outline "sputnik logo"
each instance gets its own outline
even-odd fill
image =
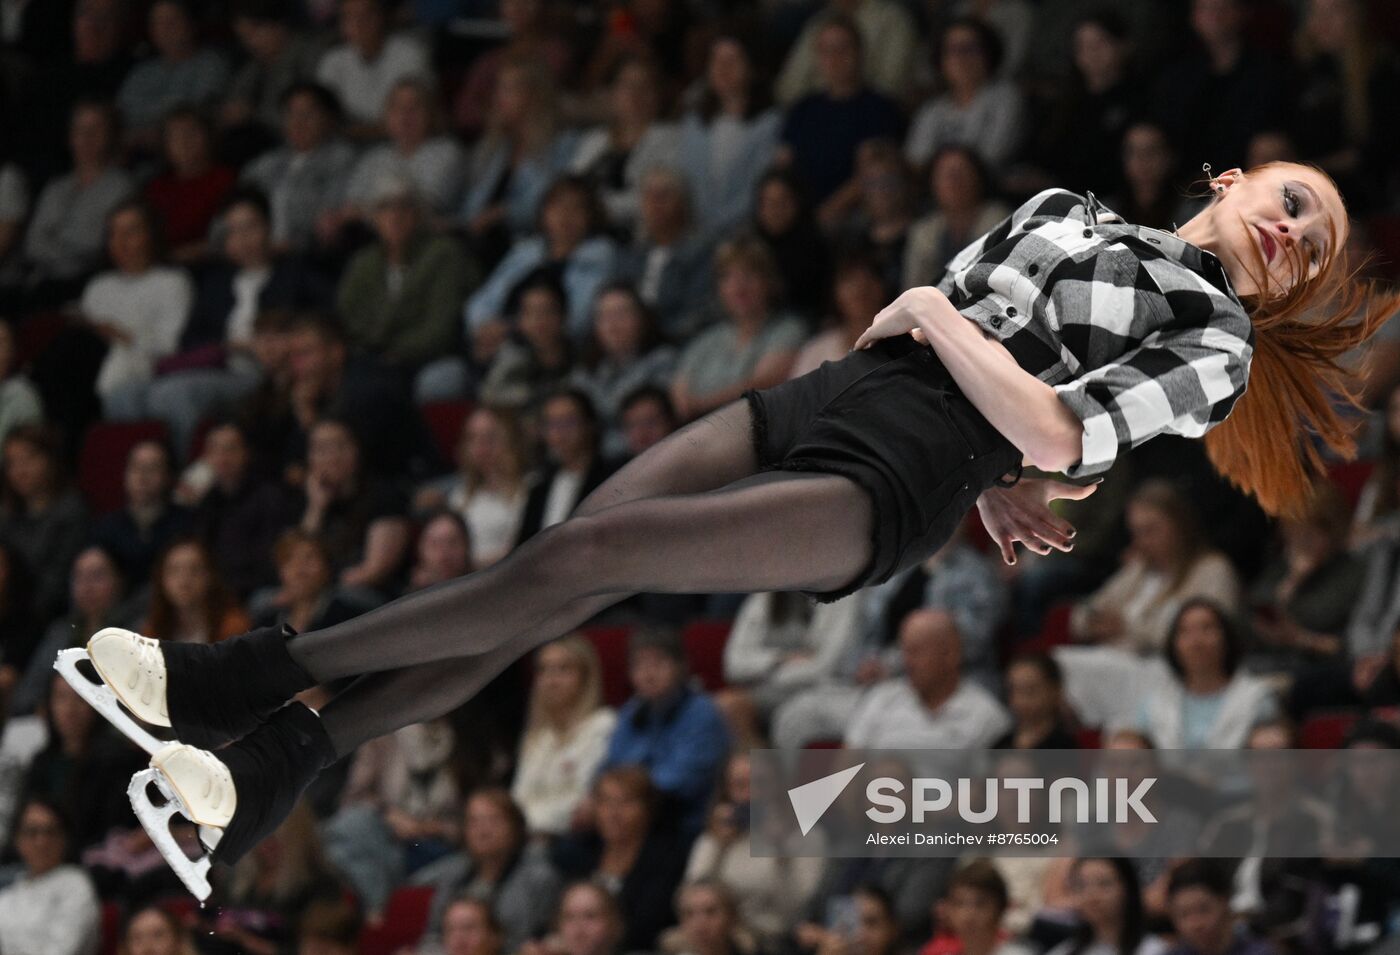
[[[841,794],[865,764],[861,763],[851,767],[788,790],[789,797],[802,834],[807,835]]]

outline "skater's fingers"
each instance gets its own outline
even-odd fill
[[[1058,481],[1051,481],[1048,488],[1050,500],[1058,499],[1083,500],[1095,492],[1102,479],[1089,484],[1081,485]]]
[[[1014,539],[1009,536],[1002,535],[997,537],[997,542],[1000,548],[1004,563],[1010,566],[1015,565],[1016,561]]]

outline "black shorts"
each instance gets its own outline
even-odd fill
[[[872,557],[865,569],[841,590],[805,593],[819,602],[832,602],[865,587],[885,582],[898,571],[923,561],[945,543],[984,490],[1009,474],[1018,475],[1023,454],[989,423],[959,389],[932,349],[905,335],[883,340],[772,388],[744,392],[752,411],[754,444],[760,469],[835,473],[852,479],[866,491],[873,505]]]

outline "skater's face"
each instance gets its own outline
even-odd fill
[[[29,875],[33,877],[47,873],[62,863],[66,847],[66,837],[59,817],[47,808],[30,802],[23,810],[16,833],[15,843],[16,849]]]
[[[178,610],[191,610],[201,607],[206,598],[211,582],[210,570],[201,551],[195,546],[183,545],[172,548],[163,564],[161,575],[161,585],[169,602]]]
[[[538,654],[535,665],[534,692],[547,711],[561,713],[571,711],[583,688],[584,676],[578,664],[568,649],[555,645],[547,645]]]
[[[1075,908],[1083,919],[1092,926],[1113,924],[1121,919],[1125,900],[1124,887],[1118,876],[1117,870],[1109,863],[1100,859],[1088,859],[1077,865],[1071,886]]]
[[[1228,949],[1233,935],[1233,919],[1230,912],[1228,899],[1217,895],[1203,887],[1191,886],[1182,888],[1169,897],[1167,909],[1182,946],[1205,955],[1221,954]]]
[[[135,447],[129,455],[125,473],[125,489],[129,505],[140,507],[150,506],[162,502],[169,485],[169,462],[165,452],[158,444],[147,442]]]
[[[1018,663],[1011,666],[1007,675],[1008,706],[1018,721],[1039,722],[1056,714],[1060,704],[1060,695],[1052,682],[1046,678],[1038,666],[1028,663]]]
[[[180,939],[169,919],[156,909],[147,909],[137,914],[129,923],[125,936],[125,949],[128,955],[180,955]]]
[[[1348,218],[1342,199],[1326,175],[1308,166],[1284,164],[1256,169],[1245,175],[1234,169],[1219,177],[1225,190],[1205,212],[1213,217],[1217,239],[1210,250],[1219,256],[1236,291],[1241,295],[1264,295],[1271,299],[1318,275],[1327,259],[1348,240]]]
[[[493,955],[500,950],[500,938],[491,925],[482,903],[464,900],[453,903],[443,916],[443,945],[446,955]]]
[[[600,955],[610,952],[621,936],[621,928],[608,901],[602,894],[605,890],[594,885],[578,885],[568,891],[561,902],[558,928],[566,955]]]
[[[1176,656],[1187,678],[1222,675],[1225,668],[1226,636],[1222,622],[1214,611],[1204,605],[1191,608],[1181,615],[1174,637]]]
[[[683,893],[678,907],[681,929],[693,950],[709,952],[727,950],[730,933],[733,928],[733,918],[728,905],[722,896],[710,886],[697,886],[688,889]]]
[[[79,612],[89,619],[99,619],[115,607],[120,597],[120,581],[117,571],[110,558],[103,550],[94,547],[82,552],[74,562],[70,583],[73,604]]]
[[[659,700],[670,694],[680,685],[681,669],[677,661],[668,654],[658,649],[646,647],[633,652],[630,664],[630,675],[633,687],[638,696],[649,701]]]

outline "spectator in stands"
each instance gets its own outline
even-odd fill
[[[1346,552],[1349,517],[1346,502],[1334,486],[1323,483],[1298,517],[1281,521],[1282,547],[1250,589],[1254,614],[1252,629],[1256,639],[1275,650],[1278,658],[1294,664],[1334,660],[1343,649],[1348,621],[1362,587],[1364,562]]]
[[[503,938],[501,926],[497,921],[489,901],[470,894],[463,894],[448,903],[442,919],[441,955],[503,955]],[[433,946],[420,943],[415,955],[436,955]]]
[[[555,80],[565,80],[571,57],[569,43],[549,27],[545,4],[537,0],[507,0],[499,4],[498,13],[505,43],[474,58],[453,104],[454,121],[458,130],[471,140],[488,128],[491,114],[489,108],[498,89],[500,75],[511,63],[532,62],[544,65]]]
[[[390,34],[388,12],[380,0],[340,0],[339,27],[343,43],[324,54],[317,67],[316,78],[337,96],[350,121],[350,134],[354,139],[369,140],[384,135],[383,117],[387,98],[395,83],[408,76],[430,76],[429,56],[417,40],[405,34]]]
[[[59,303],[80,290],[82,280],[97,266],[104,249],[105,226],[112,211],[134,191],[133,179],[118,164],[120,131],[118,113],[109,103],[82,100],[73,107],[68,130],[68,144],[73,164],[71,173],[50,179],[40,193],[25,235],[23,254],[25,285],[45,303]]]
[[[1364,704],[1371,709],[1396,707],[1400,706],[1400,627],[1393,635],[1387,652],[1380,659],[1378,664],[1371,658],[1364,658],[1354,671]]]
[[[947,611],[919,610],[907,615],[900,629],[899,640],[905,675],[876,685],[859,701],[845,734],[846,746],[890,749],[909,748],[983,748],[1000,738],[1013,723],[999,702],[975,682],[961,677],[961,637],[955,617]]]
[[[1237,924],[1230,905],[1232,892],[1228,870],[1216,859],[1190,859],[1178,866],[1170,876],[1168,909],[1178,942],[1169,950],[1171,955],[1273,955],[1275,949],[1267,942],[1255,936],[1242,924]]]
[[[1107,198],[1105,204],[1121,215],[1126,221],[1161,229],[1174,229],[1176,221],[1185,221],[1189,216],[1178,195],[1176,182],[1177,150],[1164,128],[1152,120],[1140,119],[1128,125],[1122,137],[1121,153],[1122,167],[1122,191]]]
[[[340,281],[336,302],[350,345],[373,354],[411,382],[418,403],[460,397],[459,359],[452,357],[460,341],[458,316],[472,277],[464,251],[453,237],[431,233],[421,193],[412,181],[388,171],[371,189],[369,213],[377,241],[359,251],[350,261]]]
[[[634,695],[619,711],[617,724],[602,767],[640,766],[645,769],[660,798],[666,799],[664,815],[670,817],[685,840],[693,839],[705,823],[705,805],[723,762],[730,736],[721,713],[708,695],[694,688],[687,679],[687,662],[680,633],[674,628],[644,626],[632,631],[628,646],[628,664]]]
[[[1375,539],[1388,536],[1400,536],[1400,527],[1390,520],[1400,509],[1400,383],[1390,388],[1380,409],[1379,429],[1380,433],[1378,452],[1375,456],[1374,466],[1361,491],[1352,520],[1351,546],[1358,551]]]
[[[736,895],[721,880],[703,879],[687,881],[677,889],[674,904],[678,925],[659,939],[660,951],[695,955],[751,955],[758,950],[750,927],[740,916]]]
[[[805,948],[815,949],[817,955],[838,955],[845,952],[854,955],[898,955],[908,949],[900,941],[900,928],[890,894],[875,883],[865,883],[858,886],[848,898],[855,915],[848,924],[827,928],[809,922],[798,924],[796,934],[798,942]]]
[[[354,617],[367,608],[362,604],[339,593],[333,582],[332,559],[320,537],[299,528],[288,528],[278,539],[270,555],[276,566],[280,586],[256,613],[255,626],[262,627],[285,624],[297,633],[324,628]]]
[[[603,770],[594,784],[591,802],[596,831],[556,844],[555,861],[565,878],[588,877],[616,900],[624,925],[621,952],[654,951],[659,931],[673,923],[671,908],[674,890],[680,884],[685,862],[685,842],[675,831],[676,818],[669,811],[646,769],[636,765],[616,764]],[[565,913],[576,889],[563,896]],[[625,726],[628,716],[624,708],[619,726]],[[673,759],[683,754],[673,751],[666,756]]]
[[[941,280],[951,259],[964,248],[991,230],[1011,211],[1004,203],[989,197],[991,182],[988,168],[975,151],[966,146],[948,145],[934,153],[930,162],[929,184],[934,209],[909,227],[902,270],[903,287],[935,285]]]
[[[183,456],[189,453],[199,425],[213,415],[230,413],[274,368],[268,349],[281,334],[273,328],[291,310],[321,306],[329,301],[329,289],[293,258],[274,254],[271,236],[271,212],[267,199],[253,188],[234,193],[222,214],[219,230],[222,256],[200,267],[192,310],[181,343],[181,353],[159,364],[159,374],[147,393],[147,410],[170,426],[174,445]]]
[[[1050,950],[1050,955],[1163,955],[1168,947],[1159,937],[1148,932],[1137,870],[1133,860],[1124,858],[1078,858],[1074,862],[1069,876],[1077,924],[1073,935]]]
[[[737,715],[741,724],[767,725],[775,708],[794,695],[834,676],[838,664],[852,652],[858,638],[859,600],[853,596],[828,604],[815,605],[800,593],[777,593],[759,592],[746,597],[740,607],[724,651],[724,676],[727,686],[718,699],[732,723]]]
[[[211,928],[216,940],[244,951],[283,951],[291,948],[302,916],[315,903],[343,904],[346,887],[326,864],[312,811],[306,802],[301,802],[275,831],[239,861],[221,888],[218,915]]]
[[[541,845],[528,841],[525,817],[506,789],[486,786],[471,793],[465,804],[462,851],[446,857],[418,874],[414,881],[435,886],[433,905],[426,937],[429,949],[441,935],[445,914],[452,899],[467,890],[489,900],[502,937],[503,951],[514,952],[544,931],[560,892],[560,881]]]
[[[547,189],[565,169],[576,145],[576,136],[564,127],[551,74],[536,58],[515,58],[502,63],[496,82],[486,131],[471,152],[467,180],[470,184],[459,213],[473,241],[473,249],[488,267],[494,267],[509,247],[512,237],[526,234],[537,225],[540,202]]]
[[[561,284],[566,294],[567,332],[578,343],[588,336],[592,306],[599,289],[616,271],[617,247],[601,230],[605,224],[596,193],[586,181],[576,176],[564,176],[552,183],[542,197],[537,224],[539,234],[518,240],[484,283],[467,301],[465,315],[479,361],[491,355],[491,342],[499,342],[503,329],[500,325],[512,299],[518,295],[521,283],[544,269]]]
[[[619,62],[610,81],[605,124],[590,129],[582,134],[570,163],[570,171],[589,182],[600,196],[609,224],[627,235],[637,223],[641,201],[641,184],[647,172],[655,168],[674,168],[679,160],[679,130],[674,124],[660,121],[664,85],[658,65],[645,57],[635,56]]]
[[[798,182],[790,172],[774,169],[765,174],[757,186],[753,206],[752,229],[768,246],[776,262],[784,297],[788,304],[804,318],[813,319],[824,311],[829,301],[830,252],[827,241],[810,209]]]
[[[570,375],[570,383],[588,394],[598,412],[603,427],[602,452],[609,457],[626,457],[627,445],[620,421],[621,404],[626,396],[643,386],[664,387],[669,384],[677,358],[675,348],[662,343],[656,316],[640,297],[633,286],[623,281],[605,285],[595,297],[590,335],[581,352],[579,364]]]
[[[98,520],[93,527],[93,542],[117,560],[123,579],[134,589],[146,586],[155,557],[173,540],[189,531],[192,516],[185,508],[172,503],[173,465],[169,449],[159,441],[147,440],[134,445],[128,453],[124,473],[125,502],[122,508]]]
[[[1012,82],[998,77],[1004,50],[1002,39],[994,28],[976,17],[959,17],[946,24],[936,44],[936,69],[947,90],[921,107],[914,115],[905,144],[905,153],[910,164],[922,170],[939,148],[950,143],[972,147],[995,174],[999,174],[1018,148],[1025,126],[1022,94]]]
[[[89,328],[108,345],[95,385],[107,419],[133,420],[147,416],[147,394],[159,360],[175,354],[187,321],[193,298],[193,286],[185,271],[164,264],[165,247],[154,212],[146,203],[132,199],[113,210],[106,223],[107,249],[114,269],[99,274],[86,284],[79,306]]]
[[[61,462],[61,449],[56,435],[41,428],[25,426],[11,430],[0,449],[0,461],[3,465],[3,478],[0,482],[0,539],[6,539],[34,576],[33,607],[40,619],[50,619],[64,608],[67,574],[88,533],[88,513],[80,495],[70,487]]]
[[[520,955],[616,955],[629,949],[623,946],[627,928],[617,899],[611,890],[595,879],[575,881],[562,893],[550,935],[541,940],[528,942],[520,951]]]
[[[566,328],[568,303],[565,289],[547,269],[540,269],[528,276],[511,296],[510,337],[497,348],[478,390],[479,400],[493,405],[523,409],[552,389],[566,384],[575,366],[576,349]]]
[[[860,190],[854,176],[856,151],[862,142],[872,139],[898,139],[903,131],[903,119],[897,102],[866,84],[863,65],[868,53],[862,46],[862,36],[855,18],[837,10],[823,14],[814,42],[820,86],[790,105],[783,122],[779,160],[792,168],[813,204],[823,209],[818,218],[826,222],[839,221],[841,210],[855,205]]]
[[[1193,598],[1182,604],[1171,626],[1165,652],[1173,678],[1152,685],[1139,705],[1137,727],[1162,749],[1235,749],[1243,746],[1252,727],[1277,715],[1278,706],[1268,683],[1239,669],[1244,645],[1235,623],[1223,608],[1206,598]]]
[[[345,899],[318,901],[311,903],[298,919],[297,944],[296,955],[359,955],[362,926],[362,919],[350,902]]]
[[[910,171],[895,141],[887,139],[867,140],[857,150],[855,186],[859,189],[855,215],[843,225],[841,243],[864,250],[878,263],[883,281],[892,289],[900,285],[905,265],[907,236],[914,219]]]
[[[242,179],[267,194],[272,210],[272,233],[274,248],[280,251],[304,252],[310,249],[316,237],[316,225],[323,213],[337,208],[344,185],[355,158],[354,149],[338,137],[337,126],[342,115],[335,94],[322,85],[305,81],[292,84],[281,97],[283,145],[273,148],[244,167]]]
[[[544,529],[562,521],[572,513],[575,507],[615,471],[618,464],[600,454],[597,417],[590,400],[579,390],[566,388],[549,395],[540,406],[540,429],[543,439],[545,458],[539,478],[531,487],[522,520],[517,545]]]
[[[111,554],[96,546],[89,546],[79,553],[72,565],[69,612],[51,623],[31,657],[27,668],[10,675],[6,673],[7,662],[0,666],[0,685],[13,684],[8,710],[11,715],[29,714],[41,702],[53,675],[53,664],[59,650],[84,646],[91,636],[104,627],[126,622],[121,607],[124,585],[120,570]],[[7,623],[5,632],[12,635],[21,632]]]
[[[860,32],[862,47],[873,54],[863,59],[861,65],[863,75],[872,88],[896,100],[903,100],[910,88],[915,69],[913,60],[918,32],[909,11],[900,3],[889,0],[859,0],[855,3],[834,0],[826,4],[827,13],[840,13],[852,18]],[[791,104],[818,88],[820,81],[820,37],[824,23],[820,14],[809,21],[788,55],[776,84],[776,96],[782,104]]]
[[[747,749],[730,752],[706,826],[691,849],[684,877],[689,884],[701,881],[722,885],[737,903],[737,914],[760,951],[775,951],[816,888],[822,872],[822,863],[818,858],[752,854],[750,825],[750,758]]]
[[[999,749],[1077,749],[1078,743],[1066,723],[1067,706],[1063,695],[1063,676],[1059,664],[1048,654],[1039,653],[1017,657],[1008,667],[1005,680],[1008,709],[1015,724],[992,747]]]
[[[1132,543],[1119,570],[1093,595],[1076,605],[1071,618],[1071,631],[1078,641],[1108,645],[1147,654],[1164,648],[1170,633],[1170,624],[1185,601],[1194,597],[1212,598],[1230,616],[1239,614],[1241,597],[1238,576],[1226,557],[1207,545],[1190,504],[1181,491],[1162,479],[1143,482],[1129,499],[1126,516]]]
[[[0,696],[7,694],[27,667],[39,641],[42,623],[34,612],[33,601],[33,575],[22,555],[0,535],[0,628],[6,639],[0,646]]]
[[[1006,883],[988,859],[975,859],[953,873],[944,896],[935,903],[949,938],[942,940],[936,936],[922,951],[930,953],[939,949],[941,941],[958,951],[968,953],[981,952],[990,955],[1028,955],[1032,950],[1017,941],[1009,940],[1001,924],[1011,901]]]
[[[1283,64],[1250,44],[1245,32],[1249,10],[1243,0],[1192,0],[1190,23],[1196,42],[1187,56],[1157,73],[1150,105],[1182,155],[1228,165],[1242,161],[1250,138],[1257,130],[1284,127],[1294,98],[1297,83]]]
[[[712,286],[710,270],[711,251],[694,229],[694,214],[688,180],[674,168],[653,167],[642,176],[639,186],[639,209],[637,227],[632,245],[620,252],[618,276],[633,285],[643,301],[656,311],[663,331],[673,341],[684,337],[710,294]]]
[[[195,523],[199,536],[215,559],[219,574],[240,599],[245,599],[257,588],[273,584],[275,580],[268,558],[281,531],[296,521],[295,503],[278,482],[267,480],[254,466],[247,434],[239,424],[227,420],[215,423],[206,436],[203,459],[210,473],[210,485],[196,507]]]
[[[122,932],[121,955],[198,955],[190,931],[171,910],[152,904],[130,915]]]
[[[709,42],[703,88],[698,107],[687,113],[681,121],[680,164],[689,181],[700,232],[708,243],[714,243],[745,218],[759,179],[775,157],[781,126],[781,114],[769,106],[768,91],[758,62],[743,39],[733,32],[718,31]]]
[[[645,386],[634,391],[622,401],[619,418],[626,443],[626,457],[633,457],[659,441],[678,427],[678,420],[666,389],[652,386]]]
[[[19,248],[23,232],[23,227],[30,210],[30,196],[26,178],[23,171],[17,163],[11,161],[10,152],[17,152],[11,144],[0,148],[0,281],[7,275],[11,266],[11,255]]]
[[[15,329],[8,321],[0,320],[0,447],[8,435],[16,427],[40,425],[43,420],[43,410],[41,397],[33,385],[17,366],[18,359]]]
[[[825,955],[831,955],[836,945],[846,946],[852,920],[848,913],[854,908],[858,915],[869,913],[872,907],[861,898],[873,889],[881,894],[881,907],[887,909],[893,924],[894,939],[889,943],[898,953],[914,950],[928,939],[933,929],[931,900],[942,896],[956,861],[950,858],[926,857],[886,857],[873,859],[835,859],[827,862],[817,889],[810,899],[792,933],[794,939],[804,948],[817,948]],[[865,937],[877,944],[885,936],[877,929]]]
[[[140,148],[153,151],[157,144],[162,120],[173,109],[181,106],[204,107],[216,102],[223,94],[230,80],[228,65],[218,51],[200,45],[194,13],[184,0],[157,0],[149,9],[147,24],[149,40],[156,56],[137,64],[126,77],[116,97],[127,125],[129,139]]]
[[[96,955],[100,938],[100,904],[91,881],[82,868],[68,862],[70,851],[68,826],[59,808],[41,799],[27,800],[18,817],[14,843],[24,868],[20,877],[0,892],[0,946],[9,955]]]
[[[78,852],[101,841],[110,830],[135,828],[128,801],[122,797],[131,775],[148,762],[138,752],[110,732],[90,706],[58,675],[50,670],[46,696],[39,713],[46,728],[46,743],[35,755],[25,775],[24,790],[26,797],[44,800],[59,808],[70,823],[65,834],[70,847]]]
[[[445,133],[442,107],[431,81],[421,75],[399,79],[390,90],[384,109],[384,122],[389,141],[370,148],[357,162],[345,187],[347,204],[336,218],[336,225],[356,216],[370,217],[377,185],[390,176],[411,182],[432,220],[449,215],[459,204],[464,183],[466,156],[460,146]]]
[[[280,0],[238,0],[232,11],[233,31],[246,57],[233,78],[220,117],[227,136],[235,136],[240,140],[239,157],[251,155],[250,150],[258,152],[273,146],[280,126],[282,97],[296,84],[313,77],[318,53],[309,37],[293,29],[291,13]]]
[[[349,422],[327,417],[313,425],[309,431],[306,476],[302,491],[304,506],[299,526],[319,538],[333,558],[337,584],[365,602],[380,602],[396,589],[409,544],[409,527],[404,515],[407,507],[396,489],[384,480],[366,473],[362,465],[363,448]]]
[[[530,471],[524,432],[516,412],[484,404],[474,409],[464,422],[456,450],[457,472],[423,485],[415,498],[415,511],[426,512],[438,507],[447,507],[464,518],[469,532],[472,566],[479,569],[494,563],[510,551],[518,537],[529,493]]]
[[[410,570],[407,590],[416,591],[472,572],[470,534],[463,518],[454,511],[444,509],[424,519],[417,539],[414,562]]]
[[[594,646],[585,638],[575,633],[542,646],[535,654],[528,712],[511,793],[525,816],[530,834],[561,835],[570,830],[576,808],[586,799],[595,772],[605,756],[617,722],[615,710],[603,704],[601,668]]]
[[[141,632],[155,639],[202,643],[212,643],[247,631],[251,624],[248,616],[220,579],[209,551],[196,538],[175,539],[157,559],[153,567],[151,601]]]
[[[213,152],[212,131],[203,114],[193,107],[185,106],[171,111],[161,121],[161,141],[165,170],[147,183],[144,193],[160,224],[161,233],[170,250],[171,258],[178,262],[193,262],[206,256],[209,229],[237,178],[232,169],[217,162]]]
[[[740,397],[745,390],[770,387],[785,380],[806,332],[801,321],[779,310],[780,279],[773,256],[760,239],[752,236],[741,236],[720,245],[715,256],[715,269],[720,306],[725,319],[692,339],[683,350],[671,387],[672,399],[682,420],[691,420]]]

